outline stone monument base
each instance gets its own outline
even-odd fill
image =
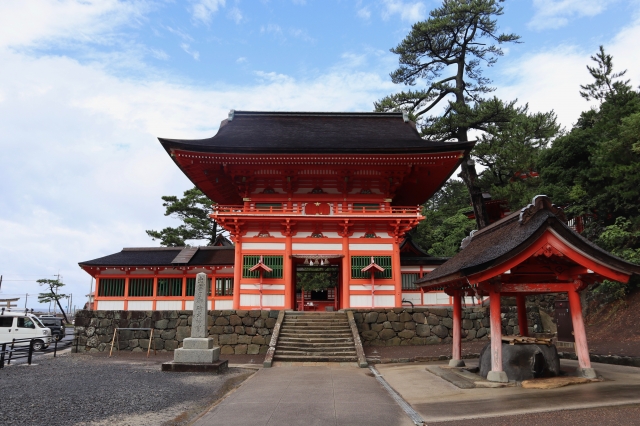
[[[177,372],[204,372],[217,374],[226,371],[228,368],[228,360],[218,360],[211,363],[177,363],[174,361],[163,363],[161,369],[162,371]]]
[[[183,342],[183,347],[179,348],[174,351],[174,363],[200,363],[198,364],[212,363],[219,360],[220,351],[220,347],[214,347],[213,338],[185,338]]]

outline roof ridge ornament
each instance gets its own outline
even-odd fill
[[[477,231],[478,230],[472,230],[469,235],[470,236],[465,237],[461,242],[460,248],[461,250],[468,246],[470,243],[474,235]]]
[[[234,109],[231,109],[228,114],[228,121],[230,122],[234,119],[235,111]]]
[[[545,195],[537,195],[532,199],[532,203],[521,209],[518,222],[519,221],[520,225],[525,225],[538,211],[547,210],[564,222],[568,221],[567,220],[562,208],[552,204],[551,199]]]

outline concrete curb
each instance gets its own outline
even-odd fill
[[[280,331],[285,315],[285,311],[281,310],[278,315],[276,323],[273,330],[269,348],[266,353],[263,365],[264,368],[268,368],[272,367],[273,358],[275,354],[276,346]]]
[[[640,367],[640,357],[636,357],[615,355],[606,355],[590,354],[590,358],[591,362],[625,366]],[[579,360],[576,354],[572,352],[558,352],[559,359]]]
[[[348,311],[346,312],[349,325],[353,336],[355,348],[357,354],[358,362],[358,366],[361,368],[366,368],[368,365],[367,359],[365,356],[358,330],[357,326],[355,322],[354,316],[352,311]]]

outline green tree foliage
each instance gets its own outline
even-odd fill
[[[581,85],[580,95],[587,100],[595,99],[602,102],[608,97],[614,94],[629,85],[629,80],[623,81],[615,81],[626,74],[626,70],[618,73],[613,73],[613,60],[612,56],[605,53],[604,46],[600,45],[598,53],[590,58],[596,63],[596,66],[586,66],[589,72],[595,81],[591,84]]]
[[[40,286],[44,286],[48,288],[48,291],[38,294],[38,299],[39,303],[48,303],[53,302],[57,304],[64,318],[66,323],[70,323],[59,300],[69,297],[65,294],[59,293],[59,289],[65,285],[58,279],[53,280],[51,279],[40,279],[36,281]]]
[[[423,212],[426,218],[420,223],[412,235],[414,241],[426,250],[430,255],[440,257],[452,256],[459,251],[460,242],[475,228],[475,221],[468,219],[464,213],[470,213],[472,209],[469,202],[469,197],[465,184],[459,180],[451,179],[424,205]]]
[[[472,157],[485,168],[480,177],[480,187],[486,192],[490,193],[494,199],[503,199],[507,201],[512,211],[526,205],[538,192],[541,181],[537,172],[541,153],[547,148],[552,139],[556,137],[560,131],[554,112],[540,113],[530,113],[527,105],[520,107],[514,107],[511,122],[489,125],[486,132],[480,136],[479,141],[472,152]]]
[[[327,269],[320,267],[314,267],[312,266],[307,268],[302,268],[302,270],[297,272],[296,279],[296,287],[305,291],[315,291],[335,287],[338,282],[338,271],[334,269]]]
[[[640,265],[640,227],[623,217],[618,217],[613,225],[607,226],[597,240],[597,245],[626,260]],[[601,294],[610,300],[620,299],[640,285],[640,279],[634,276],[627,284],[606,280],[595,289],[596,292]]]
[[[640,140],[640,95],[625,82],[607,80],[601,75],[615,77],[625,73],[612,73],[612,58],[601,49],[600,54],[593,57],[599,66],[589,68],[595,82],[592,88],[589,96],[603,101],[598,107],[582,113],[577,123],[569,133],[555,140],[552,147],[541,154],[540,171],[543,182],[542,192],[552,197],[556,204],[569,206],[567,210],[570,215],[590,215],[593,219],[586,235],[594,240],[605,227],[614,224],[617,217],[636,218],[640,216],[640,154],[634,148]]]
[[[165,208],[165,216],[171,216],[179,219],[183,222],[177,227],[166,227],[160,231],[148,230],[145,232],[154,240],[160,240],[160,245],[173,247],[178,246],[185,246],[188,240],[206,240],[208,245],[213,245],[217,235],[223,231],[218,227],[216,222],[209,217],[211,213],[211,207],[214,203],[198,189],[195,187],[184,192],[183,197],[179,198],[175,196],[162,196],[163,204]]]
[[[483,66],[492,66],[503,53],[500,44],[517,41],[519,37],[514,34],[499,33],[495,17],[503,15],[502,0],[444,0],[442,6],[431,11],[429,19],[416,23],[402,42],[390,51],[399,55],[399,68],[391,74],[393,83],[419,87],[387,96],[374,104],[376,112],[405,111],[416,121],[422,135],[427,140],[443,141],[448,140],[468,141],[468,131],[473,130],[486,131],[490,124],[509,122],[513,104],[506,104],[495,98],[485,98],[494,88],[489,86],[490,80],[483,76]],[[462,162],[460,175],[467,186],[479,228],[489,224],[473,161],[467,157]]]

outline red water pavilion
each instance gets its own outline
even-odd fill
[[[229,234],[234,245],[215,248],[185,248],[131,249],[79,264],[96,278],[96,302],[99,309],[131,309],[137,305],[157,309],[189,309],[189,280],[198,272],[208,273],[212,279],[211,309],[284,309],[319,310],[348,308],[397,307],[404,305],[449,304],[452,300],[445,293],[423,294],[413,283],[446,260],[429,257],[405,235],[422,220],[421,205],[441,187],[473,146],[472,142],[433,143],[421,139],[414,122],[401,113],[325,113],[232,111],[212,138],[197,140],[160,139],[161,144],[174,162],[196,186],[215,202],[211,215]],[[299,272],[313,270],[333,272],[338,282],[319,296],[310,292],[296,292],[296,278]],[[140,289],[139,281],[131,281],[141,276],[151,280],[148,288]],[[158,285],[172,278],[169,290]],[[367,269],[372,261],[377,267]]]
[[[579,293],[590,284],[607,279],[626,283],[633,274],[640,274],[640,266],[629,263],[601,249],[567,226],[563,211],[552,204],[547,196],[536,196],[530,205],[473,234],[463,241],[461,252],[415,283],[425,291],[445,292],[453,297],[453,352],[450,366],[463,366],[461,355],[461,312],[462,298],[466,296],[488,296],[490,301],[491,337],[491,355],[492,367],[487,378],[492,381],[503,382],[508,380],[503,370],[502,351],[501,297],[516,297],[519,329],[522,336],[528,336],[525,296],[546,293],[564,293],[568,295],[575,339],[575,348],[579,363],[580,373],[586,377],[595,377],[595,372],[591,367]]]

